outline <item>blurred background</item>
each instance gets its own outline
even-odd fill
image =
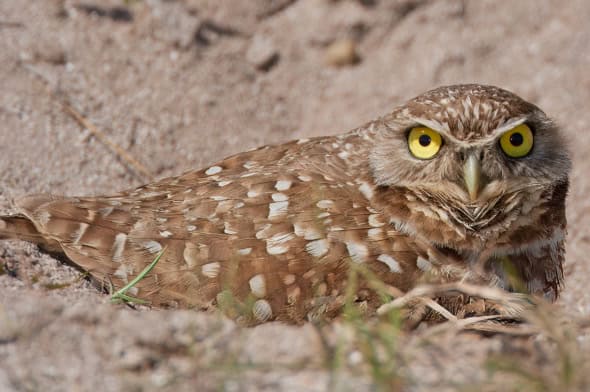
[[[590,253],[589,210],[590,119],[590,1],[509,0],[191,0],[0,0],[0,200],[3,210],[10,210],[10,200],[27,193],[46,192],[71,195],[112,193],[157,178],[208,165],[224,157],[260,145],[347,131],[385,113],[413,96],[441,85],[471,82],[501,86],[533,102],[561,124],[570,143],[574,164],[568,214],[570,222],[566,290],[560,304],[567,313],[590,316],[590,295],[585,287],[590,271],[586,256]],[[81,283],[51,291],[51,306],[39,301],[47,293],[41,283],[61,284],[76,275],[75,271],[23,244],[2,244],[4,270],[17,272],[0,274],[0,311],[16,328],[56,316],[44,307],[79,305],[83,320],[96,310],[87,305],[104,302],[91,286]],[[45,336],[34,331],[32,340],[16,340],[6,347],[0,338],[0,358],[9,370],[4,386],[31,386],[23,380],[45,383],[52,378],[26,366],[36,359],[47,364],[60,348],[51,342],[60,334]],[[117,355],[85,353],[83,357],[94,364],[81,370],[69,369],[67,359],[81,355],[74,344],[63,360],[53,363],[56,386],[89,387],[84,380],[94,372]],[[138,326],[144,317],[170,327],[169,316],[138,314]],[[107,330],[110,324],[99,317],[90,323],[94,332]],[[115,372],[105,390],[121,386]],[[121,151],[136,159],[139,165],[130,164]],[[69,319],[79,333],[86,328]],[[112,310],[100,308],[113,319]],[[34,340],[39,352],[28,346]]]

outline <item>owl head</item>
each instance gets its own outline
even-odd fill
[[[567,188],[570,161],[567,149],[556,125],[536,106],[503,89],[482,85],[458,85],[438,88],[416,97],[383,118],[379,125],[378,140],[370,155],[372,174],[377,184],[384,187],[402,190],[414,198],[426,221],[431,225],[443,224],[452,227],[460,236],[476,237],[482,240],[498,238],[499,234],[523,225],[527,218],[533,209],[543,207],[543,201],[551,199],[553,190],[560,186]],[[422,225],[418,218],[416,226]]]

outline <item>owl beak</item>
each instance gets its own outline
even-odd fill
[[[477,198],[482,184],[481,181],[481,165],[480,161],[476,155],[472,153],[468,155],[463,167],[463,172],[465,184],[470,197],[471,201],[475,201]]]

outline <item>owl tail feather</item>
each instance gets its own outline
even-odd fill
[[[12,239],[16,239],[35,243],[48,250],[57,250],[54,243],[52,243],[38,231],[32,222],[27,217],[20,215],[11,215],[7,216],[0,216],[0,240]]]
[[[42,237],[30,220],[25,217],[18,215],[11,216],[4,216],[0,217],[0,239],[20,239],[31,242],[37,242],[42,239]]]

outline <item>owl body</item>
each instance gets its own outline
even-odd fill
[[[200,170],[169,178],[109,197],[74,198],[43,196],[26,197],[16,203],[22,214],[0,219],[0,237],[25,239],[64,254],[98,280],[120,288],[136,276],[162,251],[162,256],[156,267],[128,292],[157,306],[178,306],[205,309],[219,307],[246,324],[277,320],[299,323],[312,318],[337,316],[348,297],[352,271],[363,271],[354,284],[353,300],[371,312],[381,303],[367,275],[403,292],[412,288],[427,274],[443,281],[466,280],[534,293],[554,299],[560,290],[566,226],[565,207],[569,161],[556,128],[539,109],[508,92],[491,86],[464,85],[439,88],[415,98],[387,115],[343,135],[300,140],[238,154]],[[525,157],[512,158],[503,153],[497,140],[523,124],[533,130],[534,147]],[[432,157],[425,158],[418,150],[433,151],[438,148]],[[509,138],[522,150],[521,136]]]

